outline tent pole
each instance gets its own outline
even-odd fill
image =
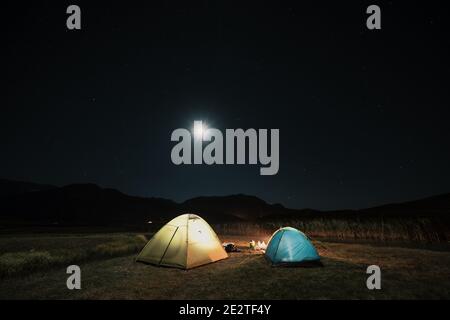
[[[188,259],[189,243],[189,224],[190,216],[189,213],[187,217],[186,228],[186,270],[188,267]]]
[[[179,227],[177,227],[174,232],[164,252],[160,260],[158,265],[161,265],[161,263],[163,259],[164,258],[167,251],[175,235],[178,230]]]
[[[279,242],[278,242],[276,250],[273,257],[275,261],[276,257],[280,243],[284,234],[285,230],[280,231],[282,232],[280,238]],[[274,263],[272,260],[272,265],[273,267]]]

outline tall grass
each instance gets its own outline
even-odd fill
[[[90,247],[64,248],[62,245],[60,249],[54,249],[50,248],[47,250],[34,250],[0,253],[0,278],[2,278],[31,273],[36,271],[43,270],[59,266],[67,266],[71,264],[75,264],[87,261],[136,253],[144,246],[147,240],[143,235],[139,235],[131,237],[123,237],[95,245]],[[55,241],[59,241],[55,237]]]
[[[215,230],[220,234],[237,235],[270,235],[280,227],[289,226],[296,228],[306,233],[313,238],[317,238],[339,240],[358,240],[385,241],[398,241],[411,242],[434,243],[446,242],[450,240],[450,235],[447,227],[433,220],[425,218],[410,218],[406,219],[396,218],[382,219],[384,218],[353,219],[321,218],[309,218],[307,219],[291,219],[280,221],[242,223],[220,224],[215,226]]]

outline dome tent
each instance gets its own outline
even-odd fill
[[[306,235],[297,229],[289,227],[284,227],[276,231],[272,236],[267,246],[265,254],[266,258],[271,262],[273,266],[285,265],[286,266],[308,266],[321,265],[320,258],[315,248]]]
[[[142,250],[135,260],[160,266],[176,267],[183,269],[188,269],[224,259],[228,257],[219,240],[216,234],[206,221],[197,215],[193,214],[183,214],[173,219],[165,225],[153,236]]]

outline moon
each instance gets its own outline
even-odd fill
[[[202,140],[205,132],[206,132],[207,128],[206,124],[205,124],[201,121],[195,121],[194,124],[193,134],[195,139]]]

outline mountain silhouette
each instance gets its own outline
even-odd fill
[[[44,190],[52,189],[57,187],[56,186],[33,183],[21,181],[17,181],[2,179],[0,179],[0,198],[5,197],[22,194],[29,192]]]
[[[58,187],[6,180],[2,179],[0,185],[0,220],[5,225],[9,223],[20,225],[48,224],[69,225],[105,226],[114,225],[120,226],[143,225],[149,221],[162,223],[182,213],[191,212],[197,213],[212,223],[226,223],[246,221],[262,221],[320,217],[339,218],[384,217],[437,217],[441,220],[448,221],[450,217],[450,194],[445,194],[408,202],[391,204],[366,209],[354,210],[324,211],[309,209],[292,209],[286,208],[279,204],[270,204],[257,197],[241,194],[225,196],[196,197],[181,203],[162,198],[150,198],[131,196],[113,189],[102,188],[94,184],[76,184]]]
[[[0,202],[0,217],[5,217],[11,220],[18,220],[30,223],[72,224],[105,225],[124,223],[129,224],[141,223],[154,219],[163,219],[167,216],[180,212],[177,204],[173,201],[159,198],[145,198],[129,196],[113,189],[105,189],[93,184],[75,184],[62,187],[23,193],[4,198]]]
[[[223,215],[230,215],[243,220],[251,220],[278,213],[282,213],[285,209],[280,205],[272,205],[267,203],[258,197],[241,194],[236,195],[222,196],[198,197],[190,199],[181,204],[184,209],[188,211],[199,212],[208,212],[212,215],[218,216]]]

